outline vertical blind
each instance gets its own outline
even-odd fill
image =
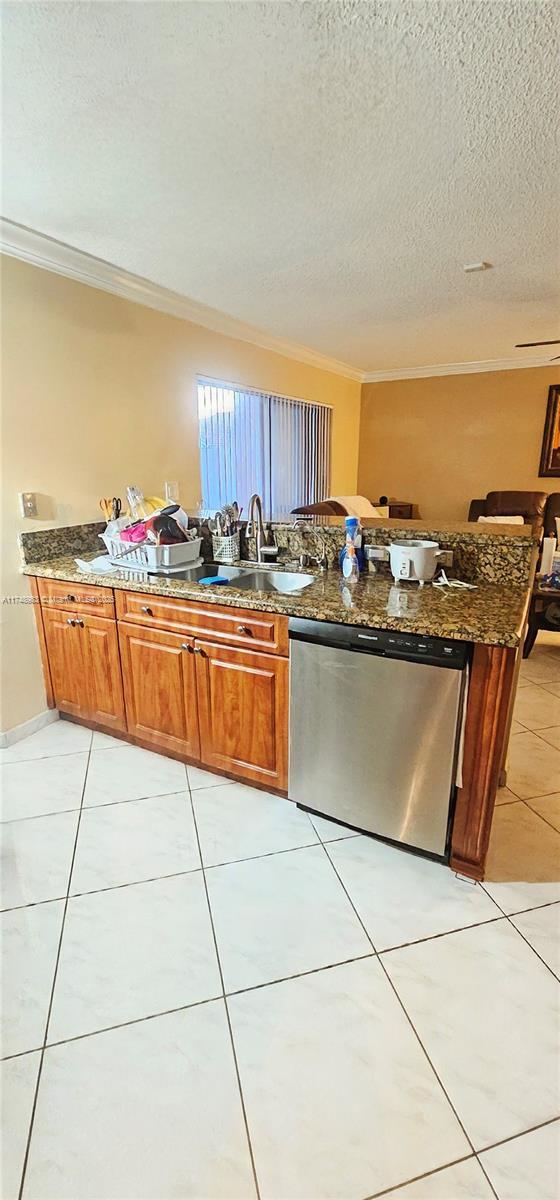
[[[247,511],[248,502],[253,491],[260,494],[266,519],[282,519],[296,507],[324,499],[329,495],[330,479],[331,413],[330,407],[231,386],[221,382],[203,379],[198,382],[199,433],[203,508],[214,511],[234,499]]]

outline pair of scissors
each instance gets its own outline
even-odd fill
[[[99,503],[100,504],[100,508],[106,520],[117,520],[121,514],[122,508],[122,500],[116,496],[111,499],[102,498]]]

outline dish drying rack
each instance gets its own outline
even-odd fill
[[[110,561],[120,568],[141,569],[145,571],[179,570],[200,565],[201,561],[200,550],[203,538],[197,537],[185,542],[163,545],[147,542],[130,545],[118,538],[113,538],[103,534],[99,534],[109,553]]]

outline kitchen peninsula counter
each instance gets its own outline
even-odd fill
[[[518,655],[523,637],[534,574],[536,543],[530,527],[496,527],[479,532],[475,527],[425,529],[417,522],[389,528],[380,523],[363,531],[366,544],[386,545],[393,538],[430,536],[454,555],[448,574],[477,585],[467,590],[394,582],[385,563],[352,586],[344,582],[336,559],[345,534],[341,527],[272,527],[282,558],[280,569],[303,553],[326,552],[331,567],[298,593],[265,592],[231,584],[214,586],[122,568],[107,574],[79,571],[75,557],[90,561],[99,546],[100,523],[22,534],[23,573],[31,578],[49,706],[140,745],[192,761],[286,794],[288,754],[288,616],[458,640],[472,644],[464,733],[462,786],[457,788],[451,831],[450,867],[474,879],[483,878],[497,787],[502,781]],[[259,721],[236,721],[235,728],[210,718],[224,700],[209,692],[214,682],[242,691],[235,702],[241,712],[259,713]],[[84,677],[80,656],[87,643],[98,667],[90,666],[90,690],[105,688],[103,703],[83,707]],[[256,569],[253,546],[248,538],[244,565]],[[173,730],[167,725],[182,721],[181,712],[187,720],[186,729]],[[227,740],[246,739],[234,754]],[[210,558],[211,542],[205,537],[205,558]],[[220,668],[209,674],[213,661]]]

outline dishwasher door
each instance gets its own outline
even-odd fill
[[[290,644],[290,742],[289,797],[303,807],[356,828],[441,857],[446,856],[450,808],[454,786],[464,671],[295,640]]]

